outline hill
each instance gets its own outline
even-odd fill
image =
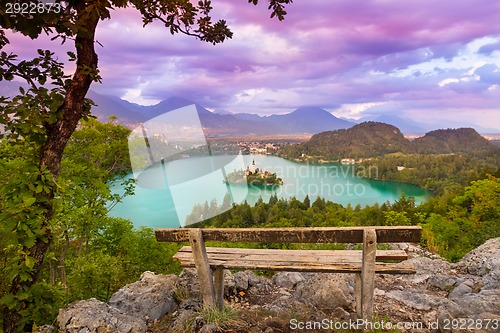
[[[377,122],[365,122],[346,129],[325,132],[314,135],[309,141],[300,145],[298,152],[313,156],[322,156],[328,159],[335,160],[347,157],[353,158],[370,157],[402,151],[407,153],[411,148],[411,143],[403,135],[399,129],[394,126]]]
[[[412,144],[416,153],[431,154],[439,154],[462,153],[473,155],[483,155],[492,151],[495,150],[495,146],[489,141],[483,137],[472,128],[460,128],[456,129],[442,129],[429,132],[422,137],[415,139]]]
[[[288,158],[297,158],[304,154],[311,156],[319,156],[331,160],[338,160],[342,158],[363,158],[380,156],[392,153],[421,154],[462,154],[473,157],[500,156],[500,149],[483,137],[472,128],[446,129],[432,131],[413,141],[406,139],[397,127],[383,123],[370,121],[356,125],[348,129],[324,132],[312,136],[309,141],[299,145],[286,147],[282,150],[281,155]]]

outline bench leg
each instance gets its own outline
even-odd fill
[[[361,288],[362,295],[361,302],[361,311],[362,319],[369,321],[373,321],[373,310],[374,288],[375,270],[376,248],[377,244],[376,233],[374,229],[366,229],[363,238],[362,264],[361,281],[362,279]]]
[[[191,229],[189,232],[190,242],[192,250],[193,257],[198,275],[200,283],[200,287],[202,295],[203,301],[204,306],[215,306],[215,292],[213,276],[212,271],[208,263],[208,259],[201,229]]]
[[[223,309],[224,305],[224,297],[223,299],[224,293],[224,269],[218,266],[215,270],[214,274],[215,300],[216,305],[219,309]]]
[[[361,273],[356,273],[355,276],[355,298],[356,306],[355,310],[358,318],[362,318],[362,286]]]

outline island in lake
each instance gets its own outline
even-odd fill
[[[256,167],[254,159],[251,166],[248,166],[246,170],[237,170],[226,175],[226,182],[232,184],[247,184],[251,185],[272,186],[282,185],[283,183],[282,179],[278,177],[276,173],[272,173],[268,171],[265,171]]]

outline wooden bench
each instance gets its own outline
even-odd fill
[[[413,266],[379,261],[402,261],[408,258],[406,252],[401,250],[376,250],[377,243],[420,242],[421,227],[414,226],[380,227],[363,227],[279,228],[205,228],[156,229],[156,239],[160,242],[190,242],[190,246],[183,246],[173,258],[180,261],[182,267],[196,267],[199,278],[204,305],[223,308],[223,269],[239,269],[281,271],[345,273],[354,273],[356,277],[355,293],[356,297],[356,312],[360,318],[371,321],[373,314],[374,278],[376,273],[385,274],[411,274],[416,272]],[[205,247],[205,241],[230,242],[289,243],[362,243],[362,250],[284,250]]]

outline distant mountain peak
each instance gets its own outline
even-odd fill
[[[315,113],[326,113],[331,114],[331,113],[319,107],[313,106],[301,106],[297,108],[297,109],[290,113],[293,114],[297,114],[308,113],[306,114]]]
[[[175,96],[166,99],[159,103],[151,107],[155,109],[160,109],[165,112],[170,111],[190,105],[195,104],[193,101],[181,97],[177,97]]]

